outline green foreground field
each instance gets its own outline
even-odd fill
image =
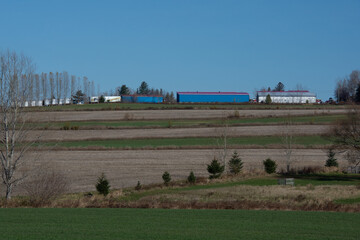
[[[78,148],[98,147],[102,148],[121,149],[139,149],[144,148],[148,149],[165,148],[195,148],[214,147],[218,146],[219,138],[161,138],[141,139],[129,139],[107,140],[72,141],[54,142],[49,142],[41,144],[43,146],[53,147]],[[283,144],[282,140],[280,136],[248,136],[246,137],[234,137],[228,138],[227,143],[229,147],[246,146],[255,146],[268,147],[270,148],[274,146]],[[321,136],[296,136],[294,139],[294,145],[309,147],[321,146],[331,144],[331,141]]]
[[[263,239],[272,239],[276,240],[285,239],[300,240],[309,239],[320,240],[325,239],[329,240],[342,239],[358,239],[359,235],[360,214],[354,213],[308,212],[282,211],[217,210],[176,210],[154,209],[21,209],[0,209],[1,239],[26,239],[30,240],[53,239],[84,239],[88,240],[97,239],[184,239]]]

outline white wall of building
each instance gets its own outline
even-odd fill
[[[272,96],[270,95],[273,104],[274,103],[299,103],[297,104],[304,103],[316,103],[316,97],[312,97],[304,96],[303,97],[297,96],[296,97],[292,96]],[[261,102],[265,102],[266,100],[266,96],[259,96],[258,101]]]

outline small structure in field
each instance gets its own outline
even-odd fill
[[[294,186],[295,184],[294,178],[280,178],[282,179],[278,179],[278,185],[289,185]]]

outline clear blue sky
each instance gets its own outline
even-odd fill
[[[78,76],[86,76],[100,85],[103,91],[125,84],[132,88],[136,88],[145,80],[151,87],[164,89],[170,91],[247,91],[254,98],[254,90],[269,86],[273,88],[279,81],[284,82],[286,90],[294,89],[298,83],[316,93],[319,98],[326,99],[333,95],[336,80],[347,76],[355,69],[360,70],[360,0],[329,1],[309,0],[259,1],[201,0],[91,1],[73,1],[0,0],[0,47],[3,51],[8,48],[32,57],[37,66],[37,72],[65,71]]]

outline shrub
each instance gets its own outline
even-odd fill
[[[228,164],[229,165],[230,173],[236,174],[240,173],[243,167],[243,164],[241,159],[236,151],[235,150]]]
[[[79,126],[77,125],[73,126],[71,126],[71,130],[79,130]]]
[[[100,177],[99,177],[97,182],[96,185],[96,190],[97,190],[99,194],[101,194],[105,196],[109,194],[110,188],[109,182],[106,178],[104,173],[102,173]]]
[[[66,122],[68,123],[64,123],[63,127],[60,129],[65,130],[69,130],[70,128],[70,123]]]
[[[139,191],[140,190],[142,189],[142,186],[139,180],[136,186],[135,185],[135,190]]]
[[[272,160],[269,158],[263,161],[263,162],[265,170],[268,174],[271,174],[275,172],[277,167],[277,166],[276,162]]]
[[[191,184],[195,184],[196,180],[196,178],[193,172],[194,171],[191,171],[187,179],[187,181]]]
[[[328,158],[325,165],[327,167],[338,167],[338,163],[336,158],[335,157],[335,152],[331,149],[329,149],[328,154],[327,153]]]
[[[168,173],[166,170],[162,176],[162,180],[163,179],[165,185],[167,186],[170,181],[171,181],[171,177],[169,173]]]
[[[43,206],[50,203],[53,200],[67,191],[69,186],[69,182],[65,174],[61,171],[53,167],[45,166],[41,166],[34,174],[34,176],[30,177],[27,181],[23,183],[23,188],[26,192],[30,202],[32,206],[36,207]]]
[[[215,157],[209,165],[207,165],[207,170],[210,174],[209,179],[219,178],[223,172],[225,168],[225,166],[220,164],[218,160]]]

